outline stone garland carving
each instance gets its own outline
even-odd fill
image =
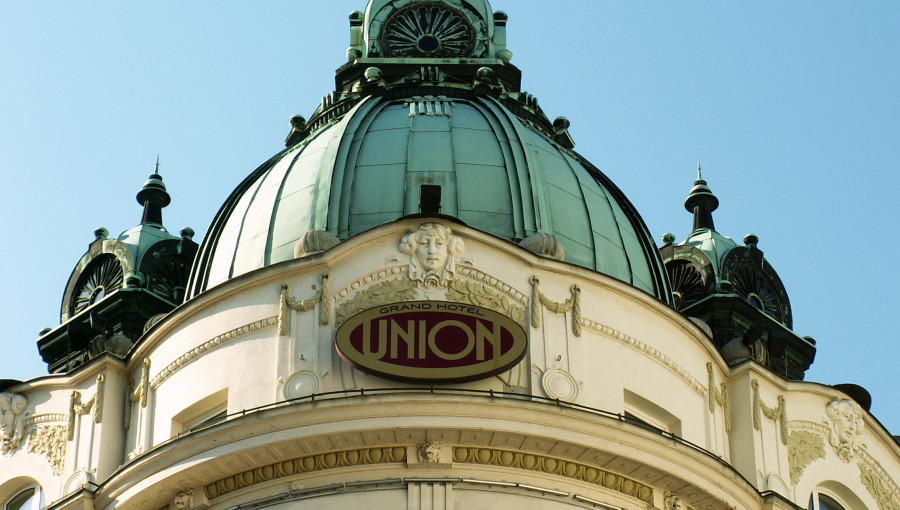
[[[464,268],[465,272],[458,270],[459,274],[467,276],[466,280],[458,279],[447,282],[446,297],[451,301],[475,305],[495,311],[509,317],[524,327],[526,320],[526,307],[517,303],[511,287],[478,271],[468,271],[472,268]],[[383,305],[392,303],[415,300],[420,296],[415,283],[405,278],[398,278],[390,280],[383,280],[360,292],[336,307],[336,328],[351,317],[363,311]],[[380,275],[398,274],[403,268],[393,268],[369,276],[351,285],[350,289],[358,288],[366,281],[378,281]],[[506,294],[493,289],[490,280],[496,285],[509,290]],[[469,274],[483,276],[477,280],[468,280]],[[350,290],[345,288],[336,297],[346,296]]]
[[[783,395],[778,395],[778,408],[772,408],[765,405],[762,401],[759,395],[759,384],[757,380],[750,382],[753,389],[753,425],[756,430],[761,430],[761,413],[771,420],[779,422],[781,439],[782,443],[788,445],[788,421],[786,411],[786,404]]]
[[[527,321],[526,308],[510,300],[510,298],[492,289],[485,284],[472,281],[455,280],[449,283],[447,293],[447,300],[470,304],[498,312],[510,318],[524,328]]]
[[[473,267],[461,266],[457,268],[457,273],[462,277],[485,284],[489,288],[493,289],[515,302],[523,306],[527,305],[529,297],[525,294],[512,287],[512,286]]]
[[[653,489],[635,480],[588,465],[535,454],[488,448],[453,447],[453,458],[455,462],[510,467],[557,475],[598,485],[638,499],[647,503],[653,503]]]
[[[391,279],[407,272],[408,266],[395,266],[383,269],[364,276],[358,279],[334,294],[333,301],[336,303],[344,300],[352,293],[376,283],[379,283],[387,279]],[[340,309],[335,313],[340,317]],[[398,262],[394,258],[392,262]]]
[[[355,466],[398,463],[406,461],[406,448],[398,446],[355,449],[343,451],[310,455],[267,465],[223,478],[207,485],[204,489],[205,496],[211,500],[250,486],[286,477],[328,469],[350,466]]]
[[[828,419],[825,423],[830,432],[829,439],[830,443],[841,460],[848,463],[852,458],[854,453],[859,447],[858,440],[862,433],[864,424],[860,407],[854,400],[844,399],[831,401],[826,408]]]
[[[658,350],[637,339],[598,322],[585,318],[584,317],[583,322],[585,328],[619,342],[633,349],[655,361],[669,370],[692,388],[697,393],[703,397],[707,397],[707,390],[701,382],[694,377],[685,369],[664,354]]]
[[[796,430],[790,433],[788,437],[788,457],[791,482],[796,485],[799,481],[805,469],[814,461],[821,458],[825,458],[824,439],[820,435],[807,431]]]
[[[25,411],[27,404],[27,399],[22,395],[6,392],[0,393],[0,451],[5,455],[10,455],[21,445],[24,435],[24,424],[29,415]]]
[[[82,402],[80,392],[73,391],[70,398],[70,404],[68,424],[68,441],[74,440],[76,417],[92,413],[94,423],[101,423],[102,417],[103,400],[105,381],[105,377],[101,374],[96,378],[97,390],[93,397],[86,402]]]
[[[159,387],[162,383],[181,369],[207,353],[236,339],[256,331],[274,326],[278,323],[278,316],[271,316],[239,327],[214,337],[184,354],[168,365],[153,378],[150,385],[153,390]]]
[[[51,425],[47,426],[39,426],[28,436],[28,442],[27,451],[45,456],[51,465],[54,475],[60,476],[64,466],[68,433],[66,425]]]
[[[706,366],[709,378],[708,383],[708,402],[709,412],[713,413],[717,404],[723,408],[724,423],[725,431],[730,433],[731,427],[731,420],[729,403],[727,389],[723,382],[720,389],[716,388],[716,382],[712,363],[707,363]]]
[[[149,384],[149,372],[151,362],[149,358],[145,358],[142,364],[141,379],[137,388],[133,388],[133,383],[129,381],[126,397],[124,416],[124,427],[127,431],[130,428],[132,415],[132,404],[139,403],[141,408],[145,408],[147,404],[150,389]]]
[[[355,296],[338,306],[336,312],[336,327],[338,327],[349,318],[365,310],[386,304],[414,300],[419,296],[414,283],[404,278],[379,282],[364,291],[358,292]]]
[[[279,335],[284,336],[290,334],[290,323],[291,325],[289,310],[293,310],[303,312],[310,310],[321,303],[322,305],[320,312],[320,324],[325,325],[329,324],[331,312],[330,285],[330,279],[328,274],[322,274],[321,279],[321,287],[314,297],[308,300],[297,300],[289,295],[289,289],[287,284],[281,284],[281,295],[278,319],[279,331]]]
[[[582,319],[580,303],[580,296],[581,290],[577,285],[573,285],[571,289],[572,296],[563,303],[559,303],[552,301],[543,294],[539,288],[539,279],[533,275],[530,280],[532,287],[531,310],[531,324],[533,328],[539,328],[541,324],[540,304],[556,314],[572,312],[572,328],[573,334],[577,337],[581,336],[582,328]]]
[[[861,462],[858,465],[860,472],[860,479],[871,495],[876,501],[880,510],[900,510],[900,494],[890,489],[887,482],[865,463]]]

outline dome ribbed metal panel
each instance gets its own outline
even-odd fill
[[[441,214],[457,217],[470,226],[514,242],[537,232],[552,233],[565,246],[566,262],[607,274],[667,301],[668,291],[659,255],[641,219],[622,193],[593,166],[527,125],[494,99],[389,99],[371,97],[361,101],[350,112],[262,165],[239,186],[221,209],[201,249],[190,288],[192,295],[249,271],[291,259],[296,241],[308,230],[322,229],[344,239],[419,211],[419,186],[436,185],[442,187]]]

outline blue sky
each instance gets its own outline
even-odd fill
[[[657,240],[667,231],[684,240],[692,219],[682,207],[700,158],[708,183],[722,203],[714,218],[719,231],[738,240],[751,231],[789,290],[796,333],[815,337],[820,351],[806,379],[827,384],[851,382],[864,386],[873,394],[873,413],[893,434],[900,434],[898,347],[895,318],[900,308],[897,234],[900,150],[900,2],[635,2],[495,0],[492,7],[510,14],[508,33],[514,62],[524,73],[524,88],[538,97],[548,117],[567,116],[579,151],[606,173],[635,204]],[[141,210],[134,198],[160,154],[160,170],[174,200],[163,216],[170,231],[192,226],[200,239],[219,206],[243,177],[281,148],[291,114],[309,115],[333,85],[333,71],[342,64],[349,37],[347,13],[365,7],[364,0],[292,1],[265,0],[257,2],[98,1],[89,3],[5,1],[0,24],[0,168],[6,197],[0,203],[0,224],[8,238],[0,254],[4,331],[0,378],[25,379],[46,373],[34,343],[41,328],[58,325],[60,300],[69,275],[100,225],[116,234],[139,223]]]

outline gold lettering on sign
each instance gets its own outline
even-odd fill
[[[336,347],[342,357],[357,368],[380,375],[405,379],[426,379],[436,381],[460,381],[489,376],[507,370],[520,360],[527,347],[527,337],[521,326],[510,318],[488,309],[465,304],[436,301],[418,301],[414,302],[388,304],[359,313],[340,326],[336,335]]]

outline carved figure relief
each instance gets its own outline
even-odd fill
[[[193,490],[189,489],[189,490],[178,493],[173,500],[173,505],[175,509],[180,510],[190,509],[192,506],[192,500]]]
[[[447,282],[455,278],[456,266],[455,257],[463,252],[465,248],[462,238],[453,234],[450,228],[435,222],[422,223],[415,231],[411,231],[402,238],[398,247],[401,252],[409,256],[409,278],[422,288],[433,289],[446,286]]]
[[[682,500],[673,494],[666,491],[665,496],[665,510],[687,510],[687,507]]]
[[[857,445],[857,441],[863,430],[863,423],[861,415],[861,410],[858,404],[852,400],[844,399],[831,401],[826,408],[828,419],[826,423],[830,430],[830,436],[829,441],[837,454],[844,462],[849,462],[853,456]]]
[[[524,327],[527,316],[526,310],[527,296],[511,286],[476,269],[459,258],[465,248],[463,239],[453,233],[450,228],[435,222],[428,222],[405,234],[398,244],[399,251],[408,257],[406,265],[386,268],[360,278],[334,294],[336,328],[358,313],[386,304],[424,299],[441,299],[480,306],[505,315]],[[402,262],[393,257],[389,262]]]
[[[418,446],[417,450],[418,456],[419,463],[439,463],[441,458],[440,451],[440,443],[424,443],[419,445]]]
[[[23,439],[24,423],[26,416],[25,409],[27,405],[27,400],[24,396],[12,393],[4,392],[0,394],[0,452],[6,455],[10,454],[19,447]]]

